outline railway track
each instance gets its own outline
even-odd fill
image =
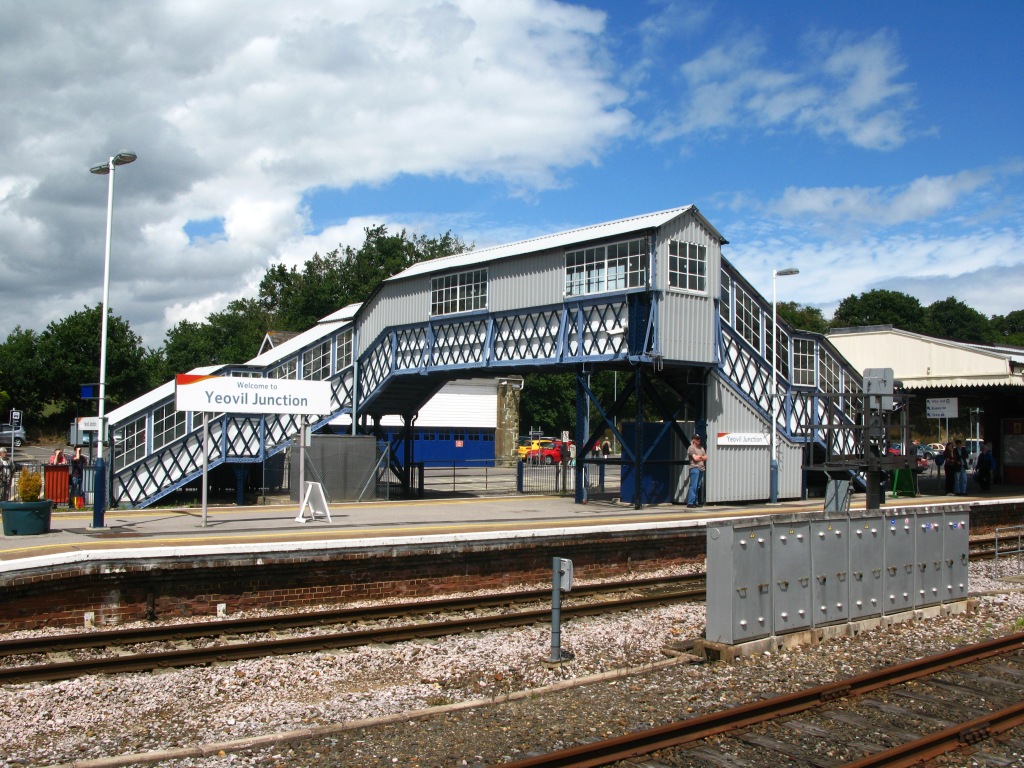
[[[550,589],[346,609],[245,619],[226,620],[0,641],[0,684],[67,679],[93,674],[147,671],[288,654],[348,648],[374,643],[390,643],[550,622],[551,608],[514,609],[551,599]],[[646,608],[670,602],[704,600],[704,573],[663,579],[647,579],[577,587],[561,607],[562,619]],[[110,655],[71,659],[69,652],[104,648]],[[318,631],[341,625],[361,625],[379,621],[380,627],[339,631]],[[488,615],[428,620],[431,616],[488,610]],[[317,631],[279,638],[278,633],[298,629]],[[244,635],[268,635],[271,639],[245,639]],[[608,597],[625,591],[630,595],[615,600]],[[407,621],[410,615],[422,618],[412,624]],[[132,646],[149,648],[130,653]],[[48,661],[32,663],[41,656]],[[403,621],[398,627],[388,622]]]
[[[917,765],[953,751],[982,752],[991,739],[1005,739],[974,764],[1020,766],[1024,742],[1006,734],[1024,723],[1024,632],[901,664],[851,678],[634,733],[505,764],[505,768],[593,768],[600,766],[663,768],[670,766],[752,768],[773,764],[804,766],[875,768]],[[1009,756],[992,753],[1009,750]]]

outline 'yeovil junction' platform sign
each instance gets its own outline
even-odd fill
[[[301,415],[326,414],[331,413],[331,384],[326,381],[207,376],[179,373],[176,377],[176,409],[180,411],[267,414],[297,414]]]

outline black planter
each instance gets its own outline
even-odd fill
[[[50,499],[31,502],[0,502],[0,514],[2,514],[3,532],[5,536],[48,534],[51,529],[51,520],[53,503]]]

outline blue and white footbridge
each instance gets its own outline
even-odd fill
[[[649,426],[618,437],[623,449],[621,461],[640,477],[665,456],[657,447],[666,439],[689,444],[683,424],[705,437],[710,456],[705,485],[707,502],[756,501],[769,497],[769,436],[773,429],[773,395],[778,397],[779,498],[797,498],[804,492],[804,466],[814,462],[814,453],[854,453],[863,378],[823,336],[779,324],[772,329],[772,305],[721,254],[726,241],[693,205],[418,263],[383,282],[365,303],[342,308],[303,333],[246,362],[193,371],[210,375],[330,380],[333,409],[312,419],[313,431],[347,416],[354,432],[372,433],[384,416],[398,416],[410,427],[421,407],[448,382],[459,379],[541,372],[574,372],[577,380],[577,445],[589,447],[597,436],[629,420]],[[145,507],[201,477],[203,459],[201,416],[175,410],[173,381],[108,413],[112,438],[111,501]],[[232,464],[241,478],[246,466],[265,461],[290,446],[300,430],[299,416],[220,414],[210,418],[209,465]],[[588,386],[591,373],[616,369],[623,386],[615,403],[599,403]],[[413,440],[404,440],[405,452],[393,466],[407,489]],[[581,451],[578,472],[591,458]]]

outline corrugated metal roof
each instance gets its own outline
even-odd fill
[[[946,388],[994,386],[1024,386],[1023,349],[964,343],[927,336],[887,326],[865,326],[830,330],[827,338],[859,370],[870,368],[891,368],[906,389]]]
[[[317,324],[322,324],[340,321],[350,320],[355,316],[362,304],[360,303],[352,303],[320,319]]]
[[[695,206],[690,205],[658,212],[646,214],[543,236],[510,244],[477,250],[417,263],[389,278],[384,282],[399,280],[449,269],[472,267],[503,259],[538,251],[562,247],[585,241],[615,236],[649,228],[658,227],[687,212],[692,212],[723,244],[727,242],[699,212]]]
[[[1024,377],[1011,375],[1004,376],[978,377],[959,377],[947,378],[937,377],[918,379],[902,378],[903,388],[909,390],[943,388],[965,388],[989,386],[1003,386],[1024,387]]]

